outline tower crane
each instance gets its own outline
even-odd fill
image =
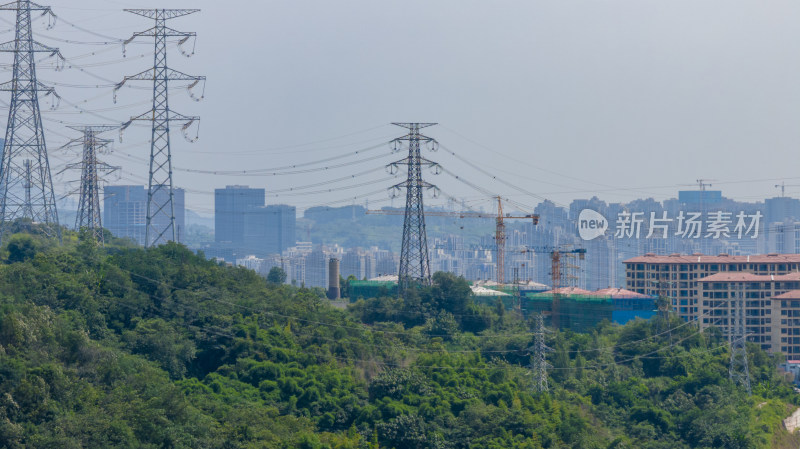
[[[538,215],[512,216],[509,214],[503,215],[501,196],[496,196],[498,209],[496,219],[496,234],[495,238],[498,256],[497,257],[497,281],[500,286],[504,285],[505,275],[504,267],[505,263],[505,246],[506,240],[505,219],[533,219],[533,224],[538,225]]]
[[[564,256],[576,256],[581,260],[585,260],[586,248],[561,249],[556,247],[544,246],[546,247],[527,247],[521,251],[522,253],[529,252],[549,252],[551,260],[551,276],[553,296],[551,318],[552,324],[555,329],[559,328],[560,322],[560,292],[562,277],[563,260]]]
[[[781,182],[781,184],[777,184],[773,187],[778,188],[782,189],[781,190],[781,197],[785,197],[785,188],[788,187],[800,187],[800,185],[789,185],[785,184],[785,180],[784,182]]]
[[[512,219],[530,219],[535,226],[539,221],[539,216],[535,214],[529,214],[522,216],[515,216],[503,213],[501,196],[496,197],[498,207],[497,214],[478,212],[461,212],[427,211],[423,212],[425,216],[452,217],[462,219],[468,218],[495,219],[496,225],[495,239],[497,248],[497,281],[500,286],[504,285],[505,277],[504,267],[505,263],[505,255],[506,229],[505,220]],[[367,210],[365,214],[388,215],[404,215],[406,211],[400,210]]]

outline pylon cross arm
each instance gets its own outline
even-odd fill
[[[421,166],[422,165],[431,166],[440,166],[440,164],[423,157],[421,157],[419,158]]]
[[[136,74],[129,76],[125,76],[123,80],[115,86],[114,91],[118,90],[124,86],[129,81],[153,81],[156,79],[155,70],[150,68]],[[172,81],[206,81],[206,76],[197,76],[189,75],[179,71],[167,68],[165,79]]]
[[[29,7],[24,9],[28,9],[32,11],[42,11],[46,13],[50,12],[52,14],[50,6],[43,6],[29,1]],[[0,11],[4,10],[8,11],[15,10],[13,11],[19,10],[19,2],[15,1],[1,5],[0,6]]]
[[[116,171],[121,169],[121,167],[119,166],[113,166],[104,162],[98,162],[96,165],[96,169],[99,171],[111,172]]]
[[[202,81],[206,80],[206,76],[197,76],[186,74],[182,72],[168,68],[167,67],[166,74],[166,78],[169,80],[198,81]]]
[[[159,36],[168,37],[178,37],[182,38],[181,44],[182,43],[193,37],[196,37],[196,32],[185,32],[176,30],[169,27],[165,27],[162,29],[155,27],[153,27],[146,30],[133,33],[130,38],[129,38],[122,42],[126,45],[130,43],[137,38],[142,37],[154,38]]]
[[[173,29],[169,27],[164,27],[163,36],[168,37],[181,37],[183,42],[187,41],[189,38],[196,37],[196,32],[186,32]]]
[[[158,18],[162,18],[166,20],[192,14],[200,11],[200,9],[124,9],[124,11],[139,15],[143,17],[154,19]],[[158,16],[160,12],[162,16]]]
[[[418,140],[421,142],[431,142],[436,140],[430,137],[420,134],[405,134],[407,135],[394,139],[390,142],[396,142],[414,140]]]
[[[0,91],[10,91],[12,92],[20,90],[14,81],[7,81],[9,82],[0,83]],[[55,90],[53,87],[47,86],[41,83],[37,82],[35,91],[44,92],[58,96],[55,92]],[[32,89],[25,89],[28,90],[34,90]]]
[[[119,128],[121,126],[117,125],[83,125],[81,126],[67,126],[67,128],[82,132],[86,131],[90,132],[99,133],[114,130]]]
[[[415,184],[421,189],[435,189],[439,187],[426,181],[419,181]],[[389,188],[391,189],[404,188],[409,188],[409,181],[405,181],[401,182]]]
[[[32,45],[31,49],[18,50],[16,41],[8,41],[0,44],[0,52],[24,52],[31,51],[36,52],[51,53],[52,55],[56,55],[61,56],[60,52],[58,48],[50,47],[35,41],[32,41]]]
[[[187,116],[170,110],[170,117],[163,120],[168,121],[175,121],[192,122],[201,120],[199,116]],[[154,110],[149,110],[141,114],[132,118],[127,122],[122,125],[122,129],[126,128],[134,121],[153,121]]]
[[[403,122],[394,122],[391,124],[398,126],[410,129],[414,128],[419,129],[420,129],[436,125],[439,123],[425,123]]]

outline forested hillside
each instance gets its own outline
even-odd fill
[[[751,398],[727,379],[728,344],[715,332],[702,333],[680,321],[637,321],[623,327],[606,324],[587,334],[549,332],[550,392],[537,393],[529,369],[534,324],[500,307],[479,307],[471,302],[466,282],[449,274],[437,273],[434,286],[406,299],[382,298],[358,302],[348,310],[336,310],[310,290],[269,283],[251,271],[218,265],[174,243],[145,251],[112,241],[103,249],[70,233],[60,246],[36,234],[16,234],[2,247],[0,271],[0,447],[11,448],[487,448],[797,448],[800,440],[783,430],[780,423],[800,400],[775,369],[777,359],[749,346],[753,391]]]

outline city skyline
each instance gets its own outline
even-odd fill
[[[551,284],[551,249],[582,248],[586,253],[585,260],[568,260],[562,279],[563,285],[593,290],[626,286],[624,261],[648,253],[664,255],[702,253],[707,255],[726,254],[733,256],[774,253],[795,254],[800,252],[800,200],[781,196],[761,204],[736,202],[713,190],[679,191],[678,198],[662,203],[643,198],[626,204],[606,203],[596,198],[574,200],[566,208],[547,202],[538,203],[535,210],[542,218],[536,227],[531,223],[509,223],[504,280]],[[218,230],[206,241],[184,241],[190,248],[203,251],[206,255],[251,268],[265,275],[272,266],[281,266],[298,283],[323,287],[328,257],[341,258],[343,276],[353,274],[359,279],[383,275],[396,269],[402,216],[382,217],[364,214],[364,206],[322,207],[308,210],[299,215],[289,205],[266,205],[264,191],[241,184],[215,190]],[[473,282],[498,279],[496,245],[490,221],[478,219],[454,220],[435,216],[429,217],[429,248],[432,271],[448,271]],[[580,222],[587,209],[612,222],[598,238],[582,236]],[[631,216],[639,217],[642,233],[625,232]],[[734,216],[737,209],[751,227],[737,231]],[[690,219],[682,225],[683,210],[698,218],[696,230],[689,230]],[[129,236],[127,231],[120,232],[119,222],[107,220],[107,226],[115,235]],[[106,194],[106,206],[122,195],[112,186],[110,195]],[[138,186],[140,212],[144,205],[144,186]],[[651,220],[668,221],[653,233]],[[392,259],[392,265],[381,265],[381,257]],[[353,228],[353,232],[341,234],[342,225]],[[727,217],[727,222],[714,224],[721,216]],[[374,236],[385,236],[384,240],[375,241]],[[313,270],[305,267],[314,260]],[[314,250],[316,256],[306,260]]]

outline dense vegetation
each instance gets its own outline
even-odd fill
[[[0,448],[144,447],[197,448],[740,448],[797,447],[799,440],[782,429],[780,423],[793,409],[799,398],[775,370],[776,358],[749,347],[754,390],[751,398],[727,379],[727,344],[714,332],[700,333],[682,322],[637,321],[622,327],[605,323],[589,334],[549,333],[550,392],[536,394],[529,371],[532,324],[511,311],[472,304],[464,280],[437,272],[434,285],[404,299],[384,298],[360,301],[348,310],[334,309],[314,291],[270,282],[245,269],[221,266],[172,243],[147,251],[112,242],[104,249],[72,234],[59,246],[39,235],[20,233],[6,240],[0,268]]]

